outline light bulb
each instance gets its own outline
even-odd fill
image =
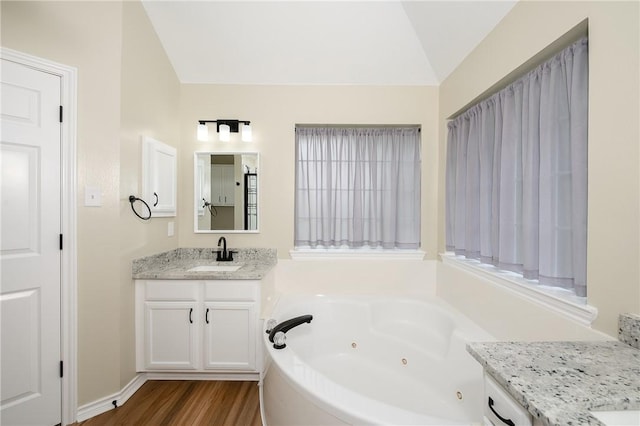
[[[242,126],[241,137],[242,141],[247,142],[253,141],[252,140],[252,130],[250,124],[243,124]]]
[[[218,129],[219,133],[219,140],[225,142],[230,140],[230,126],[226,124],[221,124]]]
[[[199,123],[197,127],[197,140],[203,142],[209,141],[208,140],[208,126],[203,123]]]

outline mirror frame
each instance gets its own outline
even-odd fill
[[[257,186],[257,196],[258,200],[257,213],[257,230],[204,230],[198,229],[198,216],[199,200],[196,199],[196,190],[198,186],[198,177],[197,173],[198,167],[198,160],[199,156],[206,155],[256,155],[256,168],[260,171],[260,157],[259,152],[255,151],[194,151],[193,172],[193,207],[194,233],[201,234],[225,234],[229,233],[240,234],[255,234],[260,233],[260,216],[261,206],[260,175],[258,175]]]

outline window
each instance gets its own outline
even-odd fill
[[[587,188],[588,46],[586,37],[573,44],[508,87],[469,109],[448,124],[446,187],[446,227],[447,249],[465,257],[493,265],[501,269],[521,273],[524,278],[549,286],[570,289],[578,296],[586,296]]]
[[[296,132],[295,248],[350,249],[364,248],[379,249],[408,249],[417,250],[420,246],[420,199],[421,159],[420,129],[416,127],[380,127],[372,128],[306,127],[298,126]]]

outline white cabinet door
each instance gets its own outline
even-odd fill
[[[173,147],[151,138],[143,136],[143,183],[143,198],[149,205],[153,216],[162,216],[167,217],[172,216],[176,216],[177,194],[177,178],[176,174],[177,160],[177,151]]]
[[[255,352],[256,344],[255,332],[256,326],[256,311],[254,302],[204,302],[205,314],[204,369],[229,370],[246,370],[251,371],[255,370],[256,360]]]
[[[145,364],[145,369],[176,370],[194,370],[198,368],[198,359],[200,334],[197,320],[200,314],[197,303],[193,302],[151,301],[144,302],[145,322],[144,336]]]
[[[211,184],[212,198],[211,203],[220,206],[234,206],[235,192],[235,178],[234,165],[225,165],[215,164],[211,166]]]

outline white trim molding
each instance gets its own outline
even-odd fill
[[[77,422],[81,422],[93,417],[99,415],[124,404],[147,380],[146,374],[142,373],[137,375],[120,391],[90,403],[84,405],[78,408],[77,418]]]
[[[334,260],[360,260],[364,259],[375,260],[424,260],[426,253],[420,250],[403,250],[395,249],[391,250],[373,249],[318,249],[297,248],[289,251],[290,256],[292,260],[325,260],[329,259]]]
[[[202,373],[191,373],[187,372],[183,373],[179,372],[146,372],[146,380],[176,380],[187,381],[191,380],[212,381],[260,381],[260,373],[254,372],[244,372],[224,373],[220,372],[216,373],[210,373],[206,372]]]
[[[536,285],[518,274],[498,269],[491,265],[485,265],[476,260],[467,259],[463,256],[458,256],[450,252],[439,254],[444,264],[460,269],[486,280],[497,286],[514,293],[521,297],[564,316],[582,325],[589,326],[596,318],[598,312],[596,308],[587,304],[586,299],[576,296],[565,290]]]
[[[4,59],[24,65],[40,71],[59,76],[61,83],[61,104],[63,108],[63,120],[61,124],[61,179],[62,213],[61,232],[63,236],[63,249],[61,253],[61,357],[64,364],[64,372],[62,380],[62,425],[70,424],[76,422],[77,392],[77,210],[76,206],[77,192],[77,167],[76,152],[77,130],[77,68],[58,63],[3,47],[0,47],[0,57]]]

